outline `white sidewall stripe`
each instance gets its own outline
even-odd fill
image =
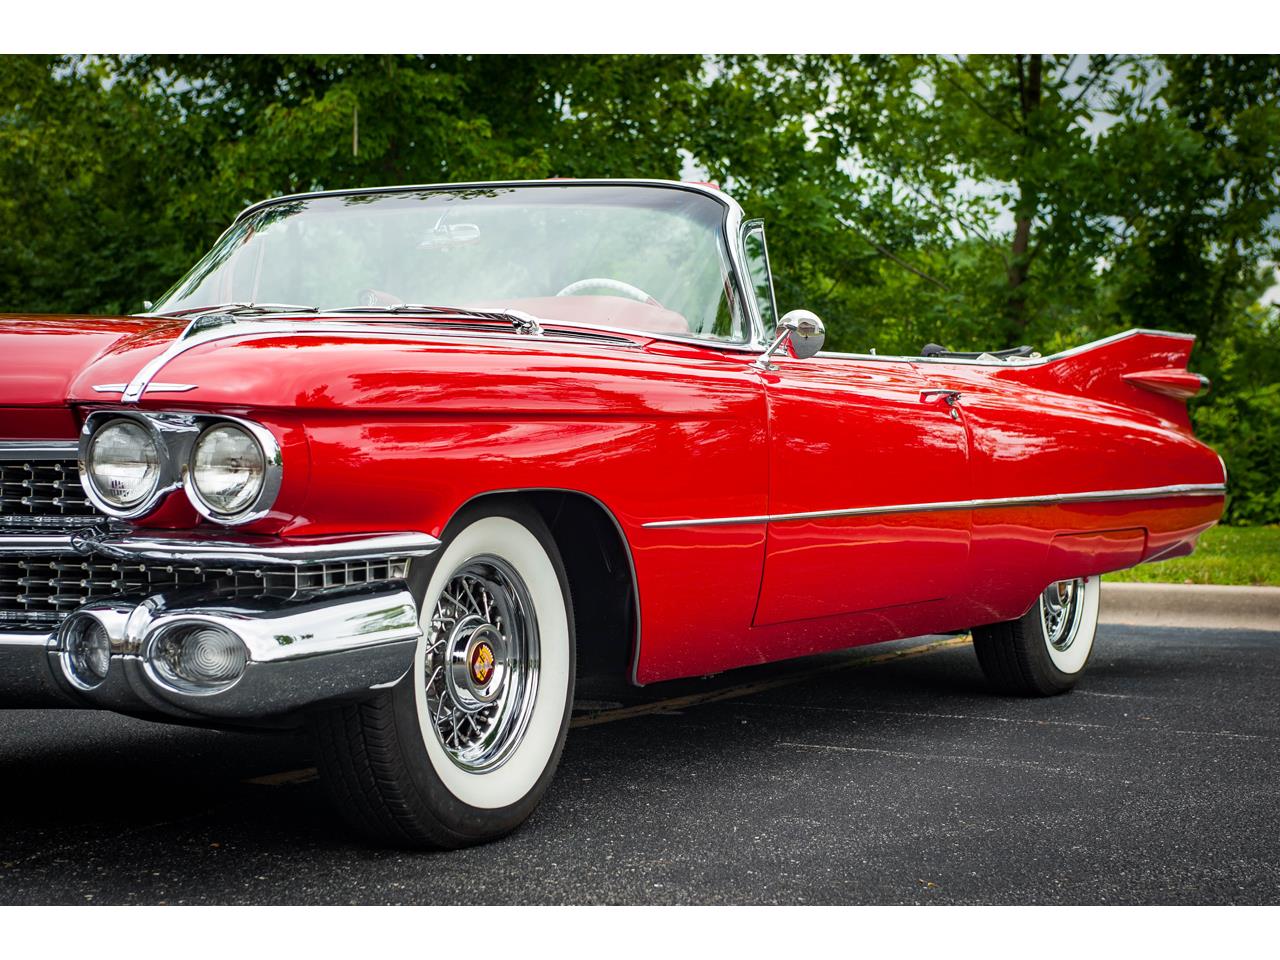
[[[1095,638],[1100,606],[1100,576],[1084,577],[1082,589],[1083,594],[1078,601],[1082,606],[1074,640],[1066,650],[1059,650],[1045,640],[1046,648],[1054,665],[1065,674],[1073,675],[1082,670],[1089,655]]]
[[[429,584],[421,614],[423,637],[419,642],[414,663],[414,690],[422,737],[434,770],[454,796],[473,807],[493,810],[519,801],[534,787],[550,760],[557,741],[569,691],[569,634],[565,602],[555,568],[539,540],[524,525],[505,517],[487,517],[470,524],[446,546]],[[441,744],[429,716],[424,685],[425,658],[432,615],[443,589],[455,571],[474,557],[491,554],[508,562],[526,583],[537,621],[540,651],[539,677],[534,707],[521,743],[499,768],[479,773],[465,771],[452,762]]]

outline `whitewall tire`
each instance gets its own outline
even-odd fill
[[[1065,692],[1073,687],[1083,672],[1092,651],[1097,630],[1100,596],[1100,578],[1096,576],[1058,582],[1050,585],[1024,615],[1015,620],[973,629],[974,648],[983,671],[991,686],[1000,692],[1028,696],[1046,696]]]
[[[573,615],[566,574],[556,546],[539,514],[515,501],[466,508],[449,526],[427,582],[421,608],[422,634],[410,672],[397,686],[366,702],[329,709],[315,724],[322,775],[344,816],[367,836],[398,845],[452,848],[498,838],[527,819],[551,781],[563,746],[571,712],[575,665]]]
[[[460,532],[445,548],[427,591],[422,614],[423,639],[419,642],[414,671],[424,681],[414,685],[421,737],[436,774],[455,797],[476,808],[493,809],[515,804],[532,790],[558,750],[570,687],[572,651],[565,598],[558,572],[542,543],[522,523],[501,515],[479,519]],[[504,679],[506,698],[468,712],[456,703],[470,692],[466,685],[445,676],[470,637],[485,627],[467,633],[468,622],[493,601],[475,587],[477,611],[459,617],[445,597],[456,593],[461,604],[471,603],[467,588],[470,570],[479,582],[487,575],[517,596],[517,600],[532,607],[524,615],[535,632],[522,656],[511,650],[513,667]],[[495,727],[506,721],[495,742],[472,754],[444,740],[450,732],[468,746],[489,731],[489,722],[471,719],[494,713]]]

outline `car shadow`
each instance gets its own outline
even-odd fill
[[[84,711],[11,711],[0,716],[0,777],[10,788],[0,792],[0,821],[7,825],[0,840],[0,902],[24,902],[24,877],[80,850],[92,850],[99,861],[126,857],[133,870],[158,877],[219,875],[209,896],[235,900],[235,884],[267,858],[308,853],[365,861],[418,855],[370,848],[341,824],[313,773],[314,755],[305,735],[212,732]],[[1040,701],[992,697],[968,644],[954,644],[929,654],[862,664],[866,649],[738,670],[717,677],[618,690],[616,700],[596,700],[595,711],[638,710],[571,733],[558,776],[531,822],[495,849],[567,842],[582,825],[604,817],[625,823],[632,808],[646,800],[633,784],[678,782],[698,758],[720,757],[732,742],[733,777],[748,777],[771,762],[776,770],[779,737],[818,742],[835,729],[877,741],[931,738],[948,722],[947,715],[1008,709],[1052,715],[1071,703],[1071,697]],[[1104,643],[1085,683],[1102,688],[1131,678],[1192,672],[1203,667],[1204,654],[1188,645],[1151,662],[1131,643],[1109,651]],[[140,902],[156,902],[165,894],[142,883],[126,893]],[[770,725],[774,713],[786,708],[785,729]],[[844,709],[857,722],[832,721]],[[46,889],[30,902],[53,902]]]

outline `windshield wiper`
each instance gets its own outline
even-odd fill
[[[544,334],[542,320],[523,311],[512,309],[491,311],[457,307],[402,303],[390,305],[362,305],[324,311],[328,313],[343,314],[411,314],[431,316],[457,316],[465,318],[502,321],[511,324],[519,334],[539,336]]]
[[[195,308],[187,308],[155,314],[157,316],[171,316],[195,314],[206,315],[215,314],[238,315],[259,315],[277,313],[318,313],[320,308],[312,305],[277,303],[234,302]]]

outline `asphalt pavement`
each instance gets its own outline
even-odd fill
[[[529,824],[503,842],[459,852],[428,854],[368,848],[350,837],[328,807],[303,738],[216,733],[78,711],[0,711],[0,903],[337,903],[1043,903],[1280,903],[1280,632],[1140,628],[1104,624],[1087,674],[1075,692],[1045,701],[990,696],[965,638],[924,638],[630,692],[587,693],[554,785]]]

